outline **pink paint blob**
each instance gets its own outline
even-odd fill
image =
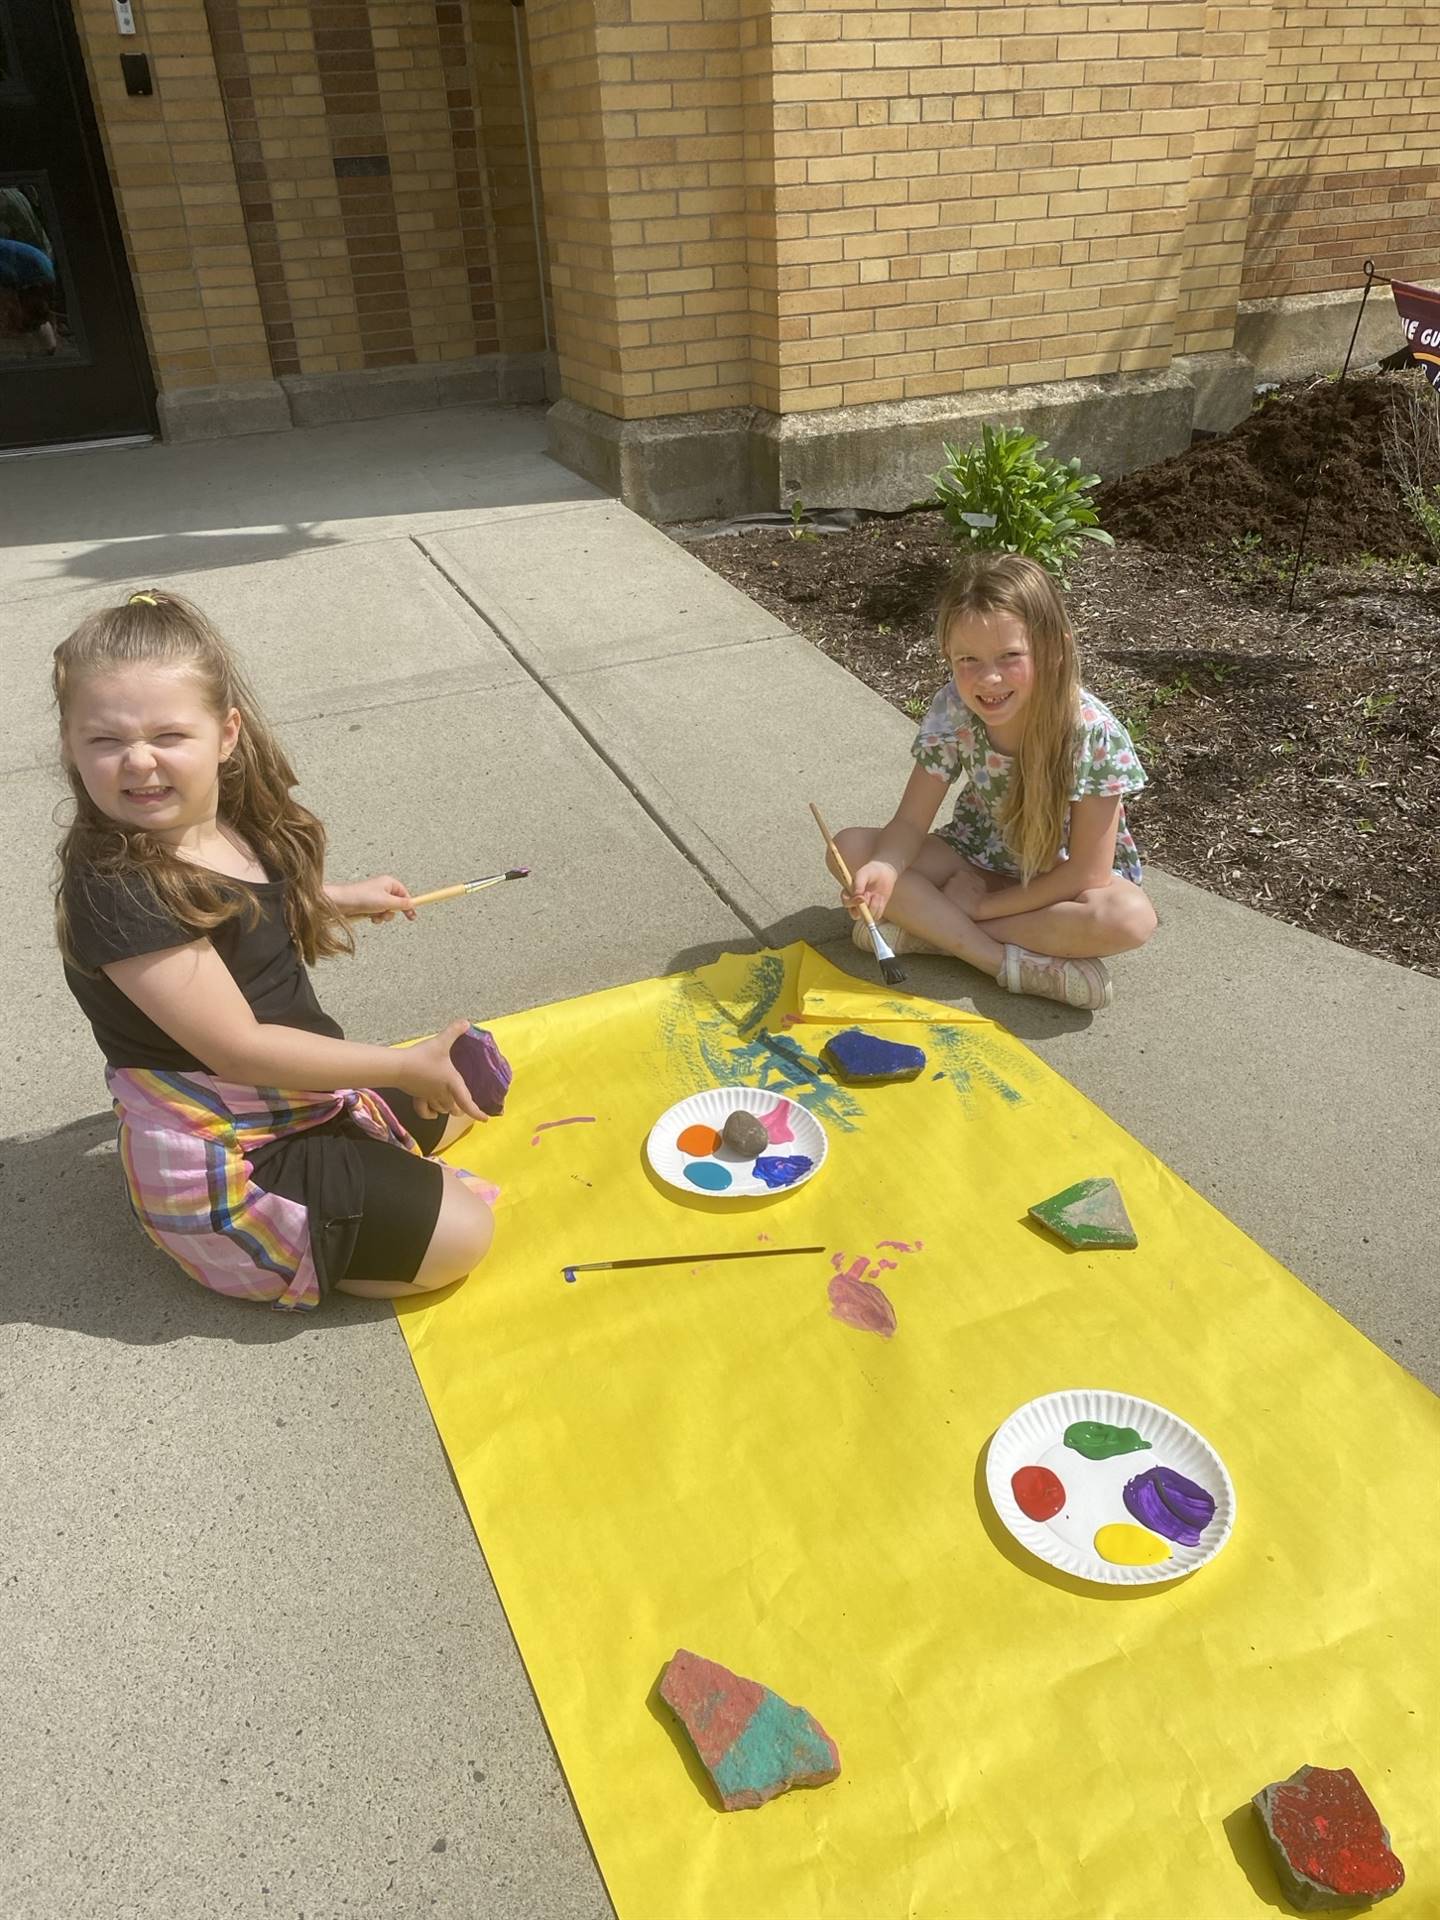
[[[894,1271],[897,1267],[897,1262],[882,1258],[869,1269],[871,1275],[877,1274],[884,1271]]]
[[[575,1115],[540,1123],[536,1127],[530,1143],[532,1147],[539,1145],[539,1135],[548,1129],[575,1124],[595,1123],[596,1115]]]
[[[902,1253],[907,1253],[920,1250],[923,1246],[923,1242],[908,1243],[900,1240],[888,1239],[877,1242],[877,1248],[890,1248]]]
[[[853,1270],[832,1279],[828,1287],[831,1316],[858,1330],[876,1333],[887,1340],[896,1332],[897,1324],[895,1312],[885,1293],[877,1286],[856,1276]]]
[[[778,1101],[775,1107],[767,1114],[757,1116],[765,1128],[772,1146],[792,1142],[795,1137],[788,1120],[788,1109],[784,1101]]]

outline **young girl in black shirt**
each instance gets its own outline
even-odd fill
[[[75,816],[61,844],[56,926],[68,983],[103,1049],[132,1205],[147,1234],[199,1282],[218,1291],[287,1308],[313,1308],[330,1288],[371,1297],[402,1297],[458,1281],[486,1255],[493,1227],[484,1182],[427,1158],[483,1118],[449,1052],[465,1020],[408,1050],[350,1042],[317,1002],[306,964],[354,947],[347,920],[406,912],[408,890],[388,874],[343,887],[324,881],[324,828],[293,796],[295,775],[219,634],[194,606],[157,588],[89,616],[55,652],[53,681]]]

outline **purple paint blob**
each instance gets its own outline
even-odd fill
[[[757,1116],[764,1127],[772,1145],[779,1145],[792,1141],[795,1137],[788,1119],[788,1108],[785,1102],[778,1100],[776,1106],[767,1114]]]
[[[467,1032],[459,1036],[450,1049],[451,1062],[458,1068],[475,1103],[488,1116],[497,1117],[503,1113],[506,1096],[512,1077],[512,1070],[491,1034],[472,1025]]]
[[[879,1287],[855,1276],[853,1271],[833,1277],[828,1287],[831,1316],[859,1330],[877,1333],[888,1340],[895,1332],[897,1325],[895,1312],[887,1297]]]
[[[778,1190],[792,1184],[809,1171],[813,1164],[812,1158],[804,1155],[788,1156],[761,1156],[754,1161],[753,1172],[769,1189]]]
[[[1144,1526],[1171,1542],[1197,1547],[1203,1530],[1215,1516],[1215,1501],[1205,1489],[1172,1469],[1156,1466],[1133,1478],[1125,1485],[1122,1498],[1127,1511]]]
[[[534,1147],[539,1144],[539,1135],[548,1129],[576,1124],[595,1123],[596,1115],[576,1115],[537,1124],[530,1144]]]
[[[704,1160],[690,1163],[683,1169],[685,1178],[693,1185],[702,1190],[716,1192],[727,1190],[732,1183],[732,1175],[726,1167],[715,1161]]]

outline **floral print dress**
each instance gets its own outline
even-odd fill
[[[935,831],[973,865],[1018,878],[1020,871],[999,830],[997,818],[1010,778],[1013,758],[994,749],[982,721],[965,705],[952,681],[946,681],[923,718],[911,752],[917,764],[951,784],[963,779],[950,822]],[[1127,730],[1095,695],[1082,688],[1079,693],[1073,802],[1092,796],[1125,796],[1145,786],[1146,775]],[[1138,884],[1144,878],[1138,850],[1127,826],[1122,798],[1115,848],[1115,872]],[[1062,858],[1069,827],[1068,814],[1062,829]]]

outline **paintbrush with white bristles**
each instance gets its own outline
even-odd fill
[[[898,985],[904,982],[906,975],[879,929],[868,906],[862,899],[857,903],[885,982],[890,985]],[[838,873],[848,893],[854,896],[853,877],[836,844],[817,806],[811,801],[810,809],[823,835]]]

